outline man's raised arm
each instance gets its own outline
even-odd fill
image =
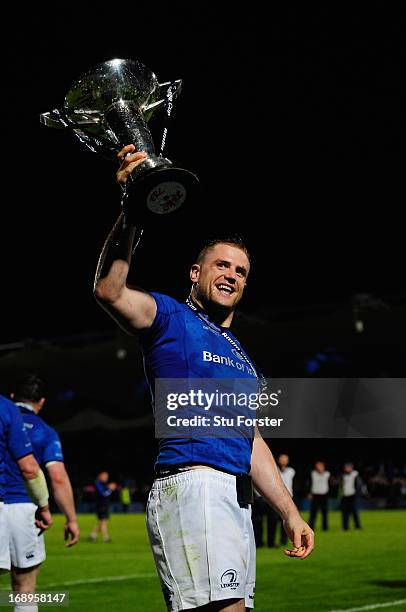
[[[152,324],[156,314],[156,303],[152,296],[142,290],[127,287],[127,280],[136,228],[127,224],[124,214],[121,212],[103,247],[97,267],[94,284],[94,295],[100,304],[117,322],[126,331],[130,333],[140,330],[149,328]],[[134,153],[135,149],[134,145],[128,145],[119,152],[118,156],[122,163],[117,173],[117,179],[120,184],[124,184],[133,170],[146,159],[146,154],[142,152]]]

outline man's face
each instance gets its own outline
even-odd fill
[[[101,472],[98,477],[99,481],[104,482],[102,483],[107,483],[109,478],[109,476],[108,472]]]
[[[209,302],[233,311],[241,298],[245,287],[250,265],[247,256],[243,250],[230,244],[220,243],[209,249],[200,265],[195,263],[192,267],[190,276],[193,283],[195,283],[196,297],[206,303]]]
[[[316,471],[320,472],[318,473],[323,473],[325,470],[325,464],[322,462],[316,462],[315,467]]]
[[[289,462],[289,456],[285,454],[283,454],[278,457],[278,463],[281,468],[284,468],[288,466]]]

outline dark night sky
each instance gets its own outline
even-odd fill
[[[39,124],[39,113],[61,105],[70,83],[93,64],[115,57],[139,58],[163,80],[183,77],[184,87],[169,136],[169,157],[201,176],[201,194],[180,213],[168,217],[149,230],[138,258],[140,269],[139,280],[145,287],[182,296],[188,288],[187,271],[204,236],[243,231],[256,261],[245,304],[246,311],[281,312],[328,302],[347,302],[354,292],[365,291],[380,296],[404,296],[404,146],[404,78],[400,67],[404,58],[400,48],[401,22],[391,2],[322,9],[260,9],[258,4],[239,12],[208,8],[201,3],[152,4],[148,12],[124,5],[64,18],[41,14],[10,17],[8,26],[13,35],[2,65],[6,107],[2,123],[5,174],[1,217],[2,343],[30,337],[52,337],[113,327],[92,299],[91,286],[99,249],[119,209],[119,190],[114,183],[114,165],[80,149],[68,134],[47,129]]]

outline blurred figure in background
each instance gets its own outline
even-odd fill
[[[320,510],[322,514],[322,527],[323,531],[328,531],[328,501],[330,472],[326,470],[326,464],[322,461],[315,461],[314,469],[311,473],[310,497],[311,501],[310,509],[309,524],[312,529],[314,528],[318,512]]]
[[[349,462],[344,464],[342,479],[342,498],[341,502],[342,522],[342,526],[343,530],[348,530],[350,516],[352,515],[356,529],[361,529],[361,525],[357,505],[357,497],[361,489],[362,483],[357,470],[355,470],[352,463]]]
[[[37,461],[46,468],[56,503],[66,519],[64,526],[64,538],[68,547],[75,545],[79,539],[79,529],[71,483],[65,467],[61,443],[57,432],[47,424],[39,415],[44,405],[46,395],[44,382],[33,373],[19,380],[11,396],[22,418]],[[9,455],[6,460],[5,471],[5,496],[10,544],[12,590],[22,593],[35,593],[37,578],[41,564],[46,558],[44,536],[35,526],[34,517],[36,509],[26,491],[24,482],[13,458]],[[26,610],[34,612],[38,607],[32,606]]]
[[[276,533],[278,525],[280,525],[280,545],[283,546],[287,544],[287,536],[283,526],[283,523],[279,515],[268,505],[259,492],[255,491],[255,496],[252,511],[252,517],[256,547],[261,547],[264,545],[263,538],[263,527],[264,519],[266,516],[267,528],[267,546],[276,548],[279,546],[276,542]],[[277,459],[277,463],[282,480],[290,495],[293,499],[293,480],[296,472],[293,468],[289,466],[289,456],[286,454],[280,454]]]
[[[4,503],[5,492],[4,477],[5,462],[8,454],[15,463],[20,473],[27,492],[34,506],[33,526],[38,530],[44,530],[51,526],[52,520],[48,504],[48,490],[44,475],[33,455],[33,449],[24,426],[20,412],[12,402],[0,395],[0,573],[10,570],[11,565],[10,556],[10,547],[7,508]]]
[[[109,483],[109,473],[106,471],[101,471],[97,476],[95,482],[96,506],[96,513],[98,521],[94,529],[88,537],[88,541],[96,542],[98,533],[101,534],[103,542],[107,543],[111,542],[108,530],[108,522],[110,514],[109,510],[110,502],[110,497],[112,493],[118,486],[114,483]]]
[[[282,480],[284,483],[292,498],[293,498],[293,482],[296,472],[294,468],[289,465],[290,457],[286,454],[280,454],[277,459],[277,462]],[[278,516],[278,521],[281,527],[280,544],[284,547],[287,543],[287,536],[285,531],[283,527],[283,523]]]
[[[255,544],[257,548],[263,547],[264,543],[263,537],[264,523],[264,517],[268,517],[267,519],[268,541],[268,546],[270,546],[269,541],[269,525],[270,521],[269,516],[269,512],[273,512],[273,511],[258,491],[254,488],[254,502],[252,506],[252,518],[253,528],[254,532]]]
[[[122,510],[124,513],[128,513],[131,502],[131,495],[130,490],[127,483],[124,483],[120,491],[120,501],[122,506]]]

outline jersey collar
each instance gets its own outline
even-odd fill
[[[29,404],[24,402],[15,402],[16,405],[20,407],[22,407],[32,412],[35,412],[34,408]]]

